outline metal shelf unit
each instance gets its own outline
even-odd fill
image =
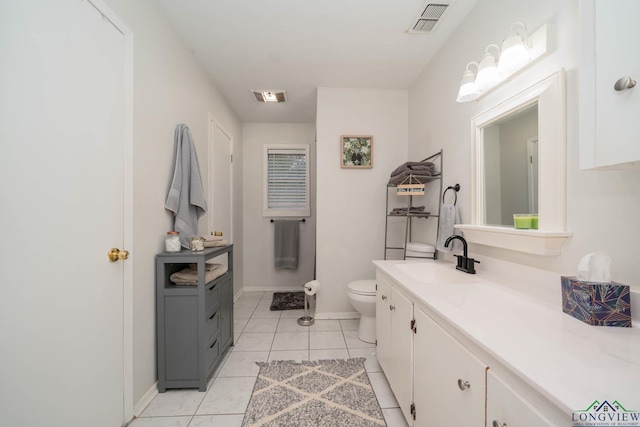
[[[391,194],[396,194],[398,184],[387,184],[386,193],[386,200],[385,237],[384,260],[388,259],[388,255],[389,251],[397,251],[402,250],[402,259],[437,259],[437,249],[435,249],[439,227],[439,216],[442,199],[443,186],[442,182],[443,150],[441,150],[421,161],[426,162],[431,162],[435,164],[439,174],[435,176],[425,176],[417,174],[408,175],[408,182],[417,181],[425,184],[425,195],[402,195],[407,198],[406,214],[391,214],[390,201]],[[417,218],[424,219],[435,218],[437,219],[435,240],[433,241],[434,251],[432,256],[418,257],[420,256],[407,255],[407,243],[412,241],[412,236],[413,232],[412,221]],[[411,213],[411,209],[414,205],[413,202],[418,198],[427,198],[427,192],[433,189],[439,182],[438,193],[438,200],[435,213]],[[403,246],[389,246],[389,224],[390,218],[400,218],[405,220]]]

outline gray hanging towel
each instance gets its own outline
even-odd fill
[[[299,231],[299,224],[298,220],[276,220],[274,234],[274,264],[276,268],[284,268],[297,269],[298,265]]]
[[[459,212],[455,204],[443,204],[440,211],[439,226],[436,248],[438,251],[447,252],[460,252],[463,248],[462,243],[457,239],[449,243],[449,247],[445,247],[444,245],[448,237],[455,235],[460,235],[460,232],[454,228],[454,224],[461,224]]]
[[[207,208],[195,145],[187,125],[180,124],[176,126],[174,137],[174,169],[172,181],[165,204],[165,209],[174,213],[174,230],[180,232],[181,245],[186,248],[190,247],[191,238],[198,235],[198,219],[207,212]]]

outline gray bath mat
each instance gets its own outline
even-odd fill
[[[303,290],[298,292],[274,292],[272,302],[270,308],[271,311],[288,310],[300,309],[304,309],[304,294]]]
[[[364,357],[345,360],[336,360],[306,361],[299,363],[291,361],[276,361],[265,363],[258,363],[260,370],[241,427],[276,427],[285,426],[308,427],[333,427],[338,426],[363,427],[386,426],[384,417],[364,367]]]

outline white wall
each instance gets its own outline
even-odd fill
[[[244,123],[243,128],[243,151],[244,159],[243,166],[244,200],[242,217],[245,243],[243,252],[244,270],[244,290],[267,290],[300,288],[305,283],[313,279],[314,267],[316,224],[315,185],[315,124],[294,124]],[[274,264],[274,246],[273,239],[274,227],[269,218],[262,215],[263,203],[263,148],[265,144],[292,144],[309,146],[311,215],[300,226],[299,264],[297,269],[275,269]]]
[[[195,140],[203,180],[207,178],[208,112],[212,113],[219,122],[233,134],[237,151],[241,153],[242,131],[240,121],[229,107],[190,52],[182,43],[157,5],[151,0],[105,0],[134,34],[134,246],[132,253],[134,273],[133,306],[134,317],[133,346],[134,405],[156,382],[154,255],[163,250],[163,237],[173,224],[171,214],[163,208],[171,175],[174,127],[180,123],[187,123]],[[241,257],[236,255],[236,289],[241,283]],[[237,193],[241,194],[241,168],[236,168]],[[200,219],[200,232],[206,232],[207,217]],[[242,197],[236,197],[236,212],[242,212]],[[238,228],[233,232],[237,237],[242,235],[241,222],[237,220]],[[242,249],[240,244],[235,250],[240,254]],[[209,184],[205,182],[206,192]]]
[[[458,181],[462,187],[458,198],[463,222],[470,222],[471,118],[510,94],[528,86],[562,67],[567,71],[567,222],[574,235],[562,246],[562,255],[553,257],[536,256],[476,245],[470,247],[480,261],[485,257],[493,257],[564,274],[574,274],[579,260],[584,254],[595,251],[604,251],[612,257],[612,279],[638,287],[640,278],[637,273],[638,253],[635,243],[640,232],[640,223],[636,219],[640,206],[640,171],[580,171],[578,167],[579,144],[578,133],[578,112],[580,101],[578,90],[578,49],[579,45],[578,0],[557,1],[553,0],[542,0],[534,2],[491,0],[480,0],[476,6],[409,90],[409,154],[424,152],[424,147],[445,148],[445,186]],[[478,61],[488,43],[501,43],[512,21],[522,20],[531,32],[546,23],[550,25],[550,53],[539,62],[479,101],[462,104],[455,103],[460,77],[468,61]],[[486,264],[479,264],[477,270],[482,270]]]
[[[317,300],[317,316],[321,317],[354,312],[347,299],[347,284],[354,280],[375,278],[375,272],[371,260],[383,258],[385,219],[385,191],[390,172],[407,159],[407,92],[402,90],[318,88],[317,108],[317,278],[321,285]],[[340,169],[340,135],[373,135],[373,169]]]

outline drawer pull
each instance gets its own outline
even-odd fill
[[[493,420],[492,426],[495,427],[508,427],[506,423],[500,423],[499,421],[495,420]]]
[[[458,379],[458,387],[463,391],[470,388],[470,383],[467,381],[460,379]]]
[[[209,288],[207,289],[210,291],[212,291],[215,287],[216,285],[215,284],[213,285]]]
[[[392,311],[396,309],[396,307],[392,305],[391,305],[390,304],[389,309]]]
[[[381,297],[382,300],[386,300],[387,298],[387,296],[383,295]]]
[[[215,316],[217,313],[213,313],[209,318],[209,320],[212,320]]]
[[[217,340],[213,342],[209,347],[209,349],[211,349],[216,345],[217,341]]]
[[[621,92],[632,88],[636,86],[636,81],[629,76],[624,76],[619,79],[615,82],[614,87],[615,91]]]

